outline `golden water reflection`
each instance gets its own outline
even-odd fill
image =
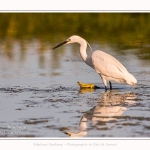
[[[93,88],[80,88],[79,93],[79,94],[83,94],[89,92],[94,92],[95,89]]]

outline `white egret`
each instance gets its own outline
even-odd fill
[[[116,59],[112,56],[100,50],[92,51],[89,57],[86,52],[87,44],[88,44],[90,48],[91,48],[87,41],[80,37],[81,36],[74,35],[70,37],[67,40],[56,46],[51,50],[53,50],[61,46],[62,45],[64,45],[72,43],[76,43],[80,44],[80,54],[84,62],[95,70],[100,76],[105,86],[105,91],[107,91],[107,79],[109,82],[110,86],[110,90],[112,90],[112,86],[111,81],[114,81],[120,83],[125,83],[134,86],[137,82],[137,81],[133,75],[129,73],[125,67]]]

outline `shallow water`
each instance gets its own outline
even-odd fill
[[[120,51],[121,52],[116,51],[114,46],[106,42],[101,45],[91,43],[93,50],[98,48],[116,57],[138,80],[138,84],[134,87],[128,85],[113,83],[113,91],[104,92],[104,86],[98,74],[93,69],[89,67],[82,61],[78,52],[78,46],[74,45],[65,46],[54,51],[51,51],[49,45],[44,44],[45,49],[43,50],[40,45],[40,41],[36,39],[32,41],[24,41],[24,49],[21,48],[22,41],[13,41],[12,49],[5,50],[5,43],[1,43],[0,68],[0,136],[3,137],[80,137],[150,137],[150,127],[149,123],[150,119],[150,97],[149,93],[150,87],[150,79],[149,81],[150,67],[149,60],[143,59],[143,56],[148,55],[145,50],[144,52],[139,54],[139,49],[128,49]],[[78,81],[86,83],[93,83],[101,88],[99,89],[81,89],[77,83]],[[57,43],[50,43],[53,46]]]

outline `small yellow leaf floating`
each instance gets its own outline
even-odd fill
[[[80,82],[76,82],[79,84],[80,88],[95,88],[95,85],[93,84]]]

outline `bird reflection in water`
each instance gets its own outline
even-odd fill
[[[70,137],[83,137],[87,135],[87,121],[91,121],[92,126],[94,126],[97,128],[103,127],[102,126],[106,128],[107,127],[106,123],[108,122],[117,120],[117,118],[115,117],[121,116],[123,113],[127,108],[127,106],[132,105],[136,102],[134,100],[136,97],[134,93],[129,93],[121,94],[118,92],[112,91],[110,92],[104,92],[102,95],[102,96],[99,101],[99,105],[96,106],[86,112],[85,112],[80,121],[79,126],[79,131],[77,132],[72,132],[68,131],[63,133],[67,134]],[[86,90],[85,88],[84,91],[78,91],[82,93],[86,92]],[[88,91],[89,93],[89,88]]]

